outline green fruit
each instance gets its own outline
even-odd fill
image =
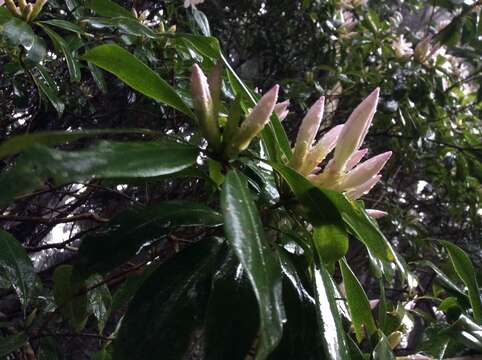
[[[343,257],[347,253],[349,244],[348,240],[348,236],[345,230],[336,225],[324,225],[316,227],[313,234],[313,240],[317,251],[324,264],[328,264],[336,262]]]

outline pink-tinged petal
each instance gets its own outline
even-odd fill
[[[302,165],[300,172],[303,174],[307,174],[313,172],[313,168],[323,161],[326,157],[333,149],[336,145],[339,136],[343,128],[343,125],[338,125],[328,131],[312,148],[307,155]]]
[[[391,156],[393,152],[389,151],[378,155],[360,164],[347,174],[339,181],[338,185],[341,190],[348,190],[352,189],[361,185],[379,173]]]
[[[208,108],[212,105],[212,101],[207,78],[201,69],[197,64],[194,64],[192,68],[191,79],[192,97],[193,95],[193,103],[196,111],[202,113],[206,112]]]
[[[388,215],[388,213],[384,211],[373,209],[366,209],[366,213],[371,217],[376,219],[381,218]]]
[[[347,191],[346,196],[350,199],[354,200],[358,199],[369,192],[380,180],[381,179],[381,175],[377,175],[367,181],[359,186],[354,188]]]
[[[237,150],[241,151],[247,148],[253,138],[257,136],[269,121],[274,109],[274,107],[277,101],[279,86],[275,85],[262,97],[241,125],[237,134],[235,134],[232,145],[237,148]]]
[[[376,88],[372,93],[359,104],[351,114],[346,122],[340,135],[337,143],[334,155],[334,167],[336,171],[341,172],[345,171],[346,164],[351,155],[360,147],[370,126],[377,107],[379,96],[379,88]]]
[[[323,115],[325,98],[321,97],[309,110],[302,121],[301,125],[298,132],[293,155],[291,162],[291,166],[295,169],[300,169],[311,146],[318,131]]]
[[[213,103],[207,78],[197,64],[194,64],[192,68],[191,81],[193,104],[195,112],[199,121],[200,130],[208,142],[210,146],[216,149],[220,149],[221,143],[221,137],[218,123],[214,113]]]
[[[287,109],[290,104],[290,102],[291,101],[287,100],[286,101],[276,104],[274,108],[274,112],[275,112],[279,120],[282,121],[285,119],[289,112],[289,110]]]
[[[359,150],[352,154],[346,165],[346,171],[349,171],[358,164],[368,151],[368,149],[361,149],[363,150]]]

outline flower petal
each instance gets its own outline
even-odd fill
[[[355,188],[351,189],[345,194],[347,198],[354,200],[358,199],[362,196],[366,194],[380,181],[381,177],[382,176],[378,175],[368,180],[364,183]]]
[[[338,182],[337,187],[341,190],[347,190],[355,188],[363,184],[373,177],[379,173],[391,156],[393,152],[389,151],[378,155],[362,163],[355,168],[346,175]]]

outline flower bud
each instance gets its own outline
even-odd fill
[[[9,9],[11,13],[17,16],[21,16],[21,12],[20,10],[15,4],[13,0],[5,0],[5,4],[8,9]]]
[[[343,128],[338,140],[335,150],[333,161],[334,162],[333,166],[336,172],[341,172],[345,170],[346,164],[350,157],[361,145],[371,124],[374,114],[375,114],[379,96],[379,88],[376,88],[373,92],[358,105],[349,117]]]
[[[347,198],[354,200],[358,199],[362,196],[366,194],[380,181],[381,177],[380,175],[377,175],[357,187],[351,189],[345,194]]]
[[[384,166],[391,156],[392,152],[390,151],[378,155],[362,163],[355,168],[346,175],[342,177],[340,181],[338,182],[337,187],[344,190],[351,189],[355,188],[363,184],[373,177],[377,175]]]
[[[28,21],[32,21],[39,15],[42,10],[44,6],[47,2],[47,0],[37,0],[33,6],[32,12],[31,13],[28,19]]]
[[[275,85],[262,97],[244,121],[243,121],[236,134],[234,134],[232,142],[228,144],[225,154],[225,157],[230,158],[236,155],[241,151],[245,150],[249,145],[252,139],[258,135],[269,121],[274,109],[278,96],[279,86]]]
[[[214,115],[213,103],[208,83],[206,77],[198,65],[194,63],[192,70],[191,81],[193,104],[199,123],[200,128],[203,135],[211,146],[216,150],[220,150],[221,141],[220,132],[217,119]]]
[[[302,121],[300,128],[298,132],[293,155],[290,165],[295,169],[301,169],[303,163],[312,145],[314,139],[318,131],[323,115],[325,98],[321,97],[310,109]]]
[[[346,171],[349,171],[358,164],[368,151],[368,149],[361,149],[363,150],[359,150],[352,154],[352,155],[347,162],[346,167]]]
[[[342,130],[344,125],[338,125],[328,131],[312,148],[307,155],[299,172],[305,175],[313,172],[315,166],[316,166],[325,159],[328,154],[332,151],[335,146],[339,136]]]
[[[289,100],[286,100],[286,101],[276,104],[274,110],[279,120],[282,121],[285,119],[289,112],[287,109],[290,104]]]

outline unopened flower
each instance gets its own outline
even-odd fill
[[[184,7],[187,8],[190,6],[194,8],[199,4],[204,2],[204,0],[184,0]]]
[[[403,34],[397,38],[397,39],[392,42],[392,47],[394,51],[397,58],[403,58],[410,57],[413,53],[412,47],[412,43],[406,41]]]
[[[293,157],[289,165],[312,181],[315,185],[344,193],[350,199],[356,200],[370,191],[381,179],[379,173],[389,159],[392,153],[390,151],[380,154],[360,163],[361,159],[367,154],[367,149],[360,149],[370,126],[376,110],[380,90],[377,88],[359,104],[349,117],[345,124],[336,126],[326,133],[317,143],[313,144],[314,139],[319,128],[323,111],[323,97],[310,110],[302,122],[295,145]],[[333,149],[335,149],[333,157],[326,166],[322,167],[321,163]],[[371,211],[371,216],[378,217],[386,213],[376,210]]]
[[[18,7],[13,0],[5,0],[5,4],[12,14],[22,18],[28,22],[33,21],[40,13],[45,4],[46,4],[47,0],[36,0],[35,3],[27,3],[26,0],[18,0]],[[3,0],[0,4],[0,7],[3,3]]]
[[[270,119],[276,105],[278,96],[279,86],[275,85],[262,97],[246,118],[241,124],[238,129],[234,131],[232,138],[227,146],[225,150],[225,158],[231,158],[247,148],[253,139],[259,134]]]
[[[275,112],[279,120],[282,121],[286,118],[289,112],[288,107],[290,104],[289,100],[286,100],[286,101],[276,104],[274,108],[274,112]]]
[[[366,213],[371,217],[376,219],[379,218],[383,217],[388,215],[388,213],[384,211],[373,209],[366,209]]]
[[[208,80],[198,65],[194,63],[192,70],[191,81],[193,104],[199,123],[201,131],[208,142],[213,148],[219,150],[221,145],[221,139],[217,116],[213,102],[209,85]]]

